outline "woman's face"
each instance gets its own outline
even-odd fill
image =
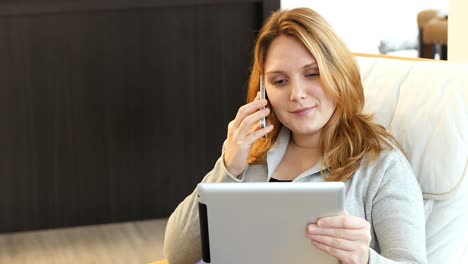
[[[275,114],[279,121],[297,135],[314,135],[321,131],[321,130],[331,117],[335,109],[336,105],[333,99],[327,95],[321,85],[319,69],[315,59],[301,42],[290,36],[280,35],[271,44],[268,51],[265,63],[265,84],[268,98]]]

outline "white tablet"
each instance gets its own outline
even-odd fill
[[[308,263],[332,264],[340,263],[337,259],[316,248],[306,236],[306,228],[309,223],[315,223],[319,218],[344,214],[344,183],[340,182],[302,183],[279,182],[277,183],[200,183],[197,188],[203,253],[203,263],[226,264],[257,264],[261,263],[276,264],[292,263],[297,264]]]

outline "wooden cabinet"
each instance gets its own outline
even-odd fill
[[[24,1],[20,4],[0,3],[0,213],[0,232],[5,232],[167,217],[181,200],[190,193],[218,159],[229,121],[233,119],[239,106],[244,103],[254,40],[264,18],[279,7],[279,1],[223,1],[219,0],[151,1],[61,1]]]

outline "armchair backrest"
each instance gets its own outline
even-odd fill
[[[400,142],[411,164],[423,192],[426,217],[426,244],[429,263],[461,263],[468,255],[468,204],[468,162],[468,64],[453,63],[431,60],[409,59],[391,57],[356,54],[364,86],[366,100],[365,111],[375,113],[377,122],[386,127]]]

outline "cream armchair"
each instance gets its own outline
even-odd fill
[[[421,187],[425,203],[426,223],[426,244],[429,263],[437,264],[442,263],[467,263],[468,253],[468,185],[466,178],[468,174],[468,64],[460,64],[429,60],[401,59],[378,56],[367,56],[362,54],[357,57],[365,90],[366,102],[365,111],[376,113],[376,121],[384,126],[398,139],[405,151]]]
[[[465,263],[468,258],[468,211],[468,176],[468,64],[459,64],[430,60],[393,58],[384,56],[356,54],[365,88],[366,103],[365,111],[376,113],[376,121],[391,131],[399,141],[404,149],[420,184],[424,196],[426,219],[426,244],[429,263],[434,264],[448,263],[452,264]],[[161,261],[154,264],[163,264],[168,262]]]

